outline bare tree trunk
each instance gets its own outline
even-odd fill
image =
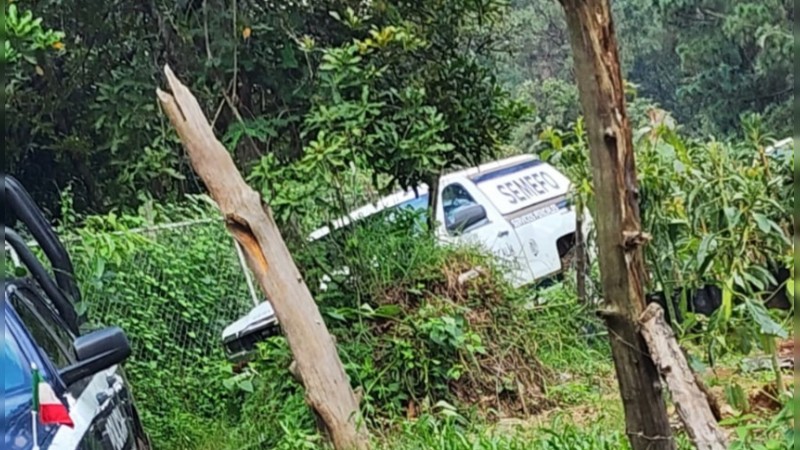
[[[577,206],[576,215],[576,229],[575,233],[576,239],[575,247],[576,255],[576,273],[577,293],[579,304],[587,304],[586,278],[587,274],[586,266],[587,258],[585,244],[585,238],[583,234],[583,227],[584,215],[583,202],[579,201]]]
[[[165,65],[165,72],[172,94],[157,90],[158,97],[185,147],[192,165],[223,212],[228,230],[241,245],[247,257],[248,263],[263,290],[273,305],[296,362],[298,371],[306,391],[306,401],[322,420],[337,450],[369,449],[368,434],[358,421],[358,403],[339,358],[334,342],[312,297],[278,229],[268,205],[264,204],[260,196],[246,184],[228,152],[217,139],[197,101],[188,88],[177,79],[169,67]]]
[[[717,423],[715,415],[702,388],[699,384],[675,338],[671,327],[666,323],[662,308],[656,303],[649,305],[641,317],[642,333],[671,393],[679,415],[690,438],[698,450],[726,450],[727,438]]]
[[[618,381],[626,418],[626,431],[634,450],[670,450],[675,449],[658,373],[638,328],[638,319],[644,309],[644,264],[641,246],[647,240],[641,229],[638,201],[638,190],[630,125],[625,109],[623,83],[615,34],[608,0],[559,0],[565,10],[575,65],[575,71],[589,142],[597,212],[596,224],[603,293],[605,300],[603,308],[599,313],[604,319],[608,328]]]
[[[428,194],[429,195],[427,209],[427,225],[428,231],[432,233],[435,231],[436,223],[436,213],[438,206],[438,195],[440,184],[441,174],[437,174],[436,176],[432,177],[427,184],[429,189]]]

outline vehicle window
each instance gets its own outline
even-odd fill
[[[62,368],[71,364],[75,360],[72,350],[72,336],[66,329],[63,323],[56,319],[54,311],[45,304],[43,299],[38,297],[38,295],[27,290],[18,289],[9,298],[11,304],[36,343],[57,368]]]
[[[409,208],[416,211],[423,211],[427,209],[428,203],[428,194],[424,194],[420,196],[402,203],[398,204],[395,208],[399,209],[402,208]]]
[[[0,362],[2,369],[4,381],[4,392],[10,392],[22,388],[26,388],[31,384],[29,369],[27,369],[24,360],[16,342],[6,326],[2,345],[2,360]]]
[[[445,212],[452,211],[464,206],[477,203],[461,184],[453,184],[448,186],[443,190],[442,197],[442,201]]]
[[[455,217],[455,213],[464,207],[478,204],[465,188],[459,184],[451,184],[443,189],[442,194],[442,205],[444,213],[445,225],[448,231],[452,232],[456,231]]]

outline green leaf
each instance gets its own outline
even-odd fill
[[[731,277],[725,282],[723,286],[722,301],[722,306],[721,311],[723,323],[729,321],[732,315],[733,305],[733,278]]]
[[[708,265],[713,259],[714,254],[711,252],[716,249],[716,241],[713,235],[707,235],[703,237],[698,249],[697,259],[698,275],[702,276]]]
[[[778,337],[784,339],[788,337],[788,332],[781,325],[774,321],[763,304],[746,298],[746,303],[747,309],[753,319],[759,327],[759,331],[761,334]]]
[[[748,398],[743,389],[738,383],[730,383],[725,389],[726,398],[729,404],[734,408],[740,411],[746,411],[749,409],[749,405]]]
[[[729,226],[733,228],[737,226],[741,215],[740,211],[735,208],[731,207],[724,207],[724,213],[726,218]]]
[[[298,68],[299,66],[297,59],[296,60],[294,49],[288,44],[283,46],[281,50],[281,68],[291,69]]]
[[[374,311],[373,316],[385,318],[390,319],[398,317],[403,311],[401,307],[397,305],[383,305],[378,308]]]
[[[240,389],[244,391],[249,393],[253,393],[254,391],[254,387],[253,383],[251,379],[246,379],[241,381],[238,385]]]
[[[760,230],[764,233],[769,233],[772,226],[770,221],[765,215],[758,213],[753,213],[753,217],[757,224]]]
[[[346,319],[344,315],[339,312],[335,310],[330,310],[326,312],[326,315],[335,320],[340,321],[345,321]]]

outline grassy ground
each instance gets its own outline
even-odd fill
[[[550,387],[548,395],[558,406],[526,419],[503,419],[491,424],[468,418],[460,412],[444,408],[434,408],[430,413],[411,420],[402,420],[383,432],[374,432],[375,448],[383,450],[525,450],[532,449],[586,450],[625,449],[629,448],[624,435],[624,416],[611,364],[607,361],[576,359],[573,367],[563,366],[564,381]],[[772,381],[768,372],[746,375],[736,372],[734,368],[737,362],[732,358],[716,369],[716,374],[710,371],[704,377],[723,406],[725,429],[731,437],[731,448],[755,450],[790,449],[793,441],[785,436],[786,422],[779,421],[781,412],[776,406],[754,405],[746,412],[736,412],[725,398],[725,387],[733,383],[741,384],[749,398],[756,398],[760,389]],[[298,432],[294,437],[290,428],[285,428],[287,435],[280,448],[313,449],[323,448],[317,436],[308,436]],[[203,449],[238,449],[249,447],[230,434],[222,432],[209,439]],[[680,450],[693,448],[684,433],[677,428],[676,435]],[[679,419],[670,405],[671,420],[677,426]]]
[[[581,332],[562,329],[564,316],[583,315],[578,306],[570,302],[559,302],[561,293],[556,287],[550,294],[553,307],[541,307],[534,324],[541,363],[554,371],[554,379],[546,388],[545,399],[549,406],[540,413],[524,419],[507,418],[489,423],[478,418],[473,413],[441,405],[411,419],[402,419],[380,430],[372,429],[376,448],[398,450],[437,449],[441,450],[540,449],[624,449],[629,447],[624,435],[624,415],[606,339],[597,323],[588,318]],[[768,370],[746,373],[739,369],[744,358],[740,355],[727,355],[712,368],[706,368],[701,376],[718,401],[723,414],[723,423],[731,438],[731,448],[762,450],[790,448],[792,440],[786,434],[791,423],[784,417],[791,408],[781,409],[780,404],[771,400],[769,387],[774,381],[773,374]],[[252,434],[229,430],[211,431],[202,449],[241,449],[253,442]],[[281,449],[323,448],[318,436],[305,434],[286,423],[283,427],[285,435],[280,444]],[[679,448],[692,448],[680,427],[677,415],[670,404],[670,418],[675,427]],[[792,384],[791,376],[786,376],[787,386]]]

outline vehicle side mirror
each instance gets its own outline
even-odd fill
[[[68,386],[81,379],[99,372],[122,362],[130,356],[131,348],[127,337],[120,327],[109,327],[89,333],[76,339],[73,346],[78,362],[61,370],[60,375],[64,382]]]
[[[451,223],[448,227],[448,230],[457,234],[482,221],[487,219],[487,213],[484,207],[476,203],[473,203],[457,209],[453,214],[453,219]]]

